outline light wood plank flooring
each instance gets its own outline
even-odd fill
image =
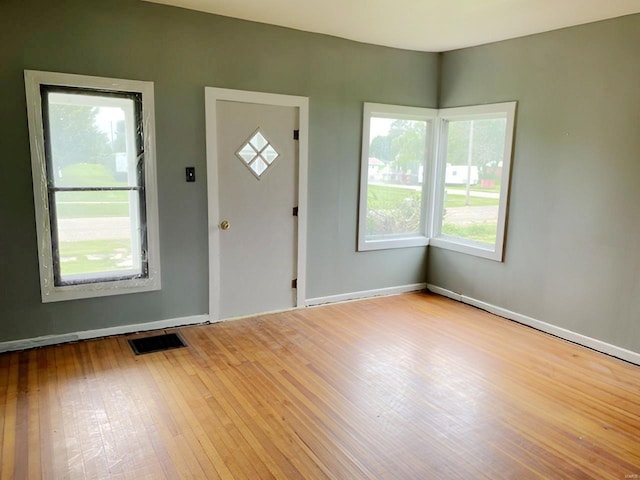
[[[252,319],[179,329],[189,348],[138,356],[133,355],[124,336],[0,355],[0,478],[95,479],[106,478],[349,479],[586,479],[622,479],[640,475],[640,368],[433,294],[408,294],[257,317]]]

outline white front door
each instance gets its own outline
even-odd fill
[[[208,162],[208,167],[217,171],[208,171],[211,251],[211,288],[213,316],[222,319],[291,308],[297,305],[296,289],[292,284],[298,272],[298,217],[294,215],[294,208],[298,207],[299,149],[293,132],[299,129],[299,107],[216,99],[211,101],[207,98],[207,149],[214,162]]]

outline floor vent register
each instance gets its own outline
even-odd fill
[[[128,340],[131,347],[135,354],[138,355],[173,349],[186,347],[187,346],[179,335],[175,333],[171,333],[169,334],[165,334]]]

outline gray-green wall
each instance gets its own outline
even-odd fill
[[[84,0],[1,0],[0,5],[0,143],[3,162],[0,177],[0,272],[0,341],[71,332],[207,313],[208,297],[204,86],[212,86],[308,96],[310,103],[308,298],[415,283],[425,281],[633,351],[640,351],[640,255],[640,220],[636,210],[640,202],[640,65],[640,15],[632,16],[438,55],[397,50],[131,0],[88,2]],[[27,124],[22,70],[35,69],[155,81],[160,219],[163,289],[159,292],[46,304],[40,302]],[[505,262],[499,263],[435,248],[421,248],[355,253],[362,102],[366,101],[432,107],[445,107],[510,100],[519,101]],[[194,164],[199,172],[197,184],[184,183],[183,168]]]
[[[640,114],[640,15],[626,17],[444,54],[442,63],[440,106],[445,107],[513,100],[519,101],[504,264],[434,248],[429,251],[428,282],[633,351],[640,352]]]
[[[0,5],[0,136],[1,140],[0,207],[2,226],[0,230],[0,341],[6,341],[208,313],[207,196],[206,192],[204,86],[212,86],[306,96],[310,98],[308,298],[416,283],[425,279],[426,251],[422,248],[355,253],[362,105],[364,101],[436,107],[438,56],[361,44],[339,39],[132,0],[89,1],[83,0],[1,0]],[[158,292],[45,304],[40,302],[36,239],[23,75],[23,69],[32,69],[155,81],[159,206],[163,288]],[[185,166],[196,166],[198,183],[188,185],[184,180]]]

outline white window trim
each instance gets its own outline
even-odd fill
[[[358,251],[368,251],[373,250],[425,246],[429,245],[428,228],[429,228],[428,209],[432,183],[430,177],[432,170],[432,161],[436,138],[435,129],[437,110],[428,108],[400,106],[365,102],[363,112],[362,154],[361,158],[360,173],[359,215],[358,224]],[[425,154],[425,164],[423,172],[421,210],[423,214],[422,231],[417,235],[399,234],[393,238],[386,238],[378,240],[366,239],[367,200],[368,186],[368,172],[370,133],[370,117],[384,117],[396,119],[417,120],[427,121],[427,144]]]
[[[159,290],[161,285],[156,167],[155,156],[155,132],[154,89],[153,82],[148,82],[29,70],[24,70],[30,142],[36,224],[38,245],[41,293],[42,303]],[[52,246],[50,227],[44,137],[40,87],[46,85],[141,93],[144,130],[146,224],[147,238],[148,278],[59,286],[55,286],[53,271]]]
[[[517,101],[492,104],[441,109],[438,116],[438,145],[436,157],[436,170],[433,203],[430,245],[441,248],[481,257],[500,262],[503,260],[506,218],[507,213],[515,118]],[[489,118],[495,118],[495,114],[506,114],[507,121],[505,137],[498,215],[496,242],[493,246],[456,237],[441,234],[443,204],[446,169],[446,148],[447,140],[445,122],[452,120],[465,120]]]

